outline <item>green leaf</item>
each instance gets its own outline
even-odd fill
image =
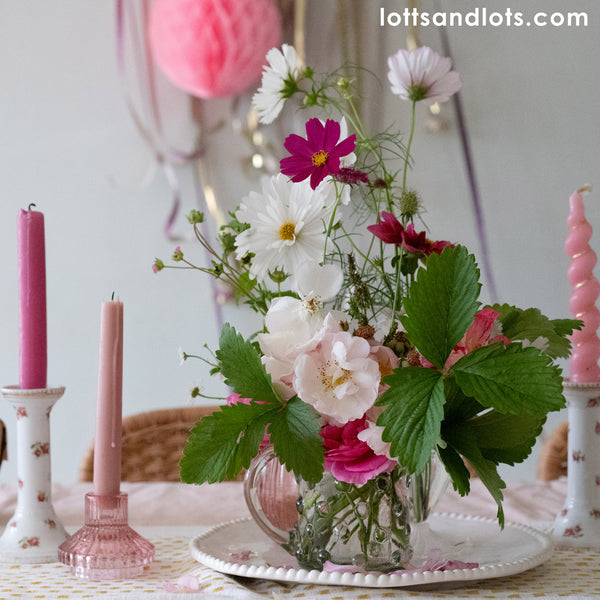
[[[258,453],[259,445],[264,436],[266,427],[281,405],[258,404],[253,402],[248,405],[240,403],[230,406],[224,406],[219,410],[201,419],[192,430],[187,442],[180,465],[181,480],[185,483],[201,484],[234,479],[243,469],[248,467],[253,457]]]
[[[441,372],[431,369],[416,367],[404,367],[398,369],[391,375],[384,378],[384,382],[390,386],[378,400],[377,405],[387,405],[377,421],[378,425],[385,427],[382,436],[383,440],[391,443],[391,454],[398,457],[400,463],[412,473],[421,473],[428,462],[439,438],[441,422],[444,415],[444,385]]]
[[[467,459],[496,502],[498,507],[497,516],[501,527],[504,527],[504,514],[502,506],[503,496],[502,490],[507,486],[497,473],[497,465],[492,461],[485,458],[482,454],[478,445],[477,440],[471,431],[467,428],[461,428],[455,427],[444,430],[444,439],[451,448]],[[459,484],[465,483],[460,479]]]
[[[506,304],[500,305],[496,304],[491,307],[500,313],[499,318],[502,325],[503,332],[510,340],[527,340],[534,343],[540,337],[549,340],[544,353],[554,358],[564,358],[568,357],[571,345],[569,340],[566,336],[570,335],[574,329],[580,329],[582,324],[579,320],[567,319],[550,320],[536,308],[522,309]]]
[[[507,344],[497,343],[476,349],[462,357],[452,368],[457,383],[466,395],[474,398],[485,407],[492,407],[500,412],[518,415],[540,415],[563,408],[565,404],[562,394],[562,379],[560,369],[552,364],[551,357],[539,353],[537,349],[531,347],[523,348],[520,343]]]
[[[447,445],[444,448],[438,447],[438,453],[446,470],[452,481],[453,487],[462,497],[466,496],[470,491],[470,474],[460,455],[455,449]]]
[[[323,441],[319,433],[321,427],[320,416],[312,407],[295,396],[287,402],[284,406],[273,418],[269,427],[270,440],[281,463],[308,482],[318,482],[322,477],[323,472],[324,452]]]
[[[469,421],[469,426],[474,435],[483,456],[496,463],[504,463],[510,465],[523,462],[530,454],[537,437],[541,434],[543,426],[546,420],[546,416],[530,415],[511,415],[501,414],[492,410]]]
[[[454,347],[461,339],[474,320],[474,316],[479,306],[478,298],[480,287],[478,280],[479,272],[474,258],[463,246],[449,247],[439,255],[434,253],[428,259],[426,269],[420,269],[415,280],[410,287],[408,296],[404,302],[405,315],[401,318],[407,336],[425,358],[439,369],[443,369],[447,358]]]
[[[446,401],[444,408],[444,419],[448,421],[465,421],[486,409],[482,405],[473,398],[466,396],[456,383],[454,377],[447,377],[444,381],[444,386]]]
[[[225,383],[244,398],[271,404],[280,402],[271,385],[271,379],[266,371],[258,353],[251,342],[247,341],[232,327],[227,323],[223,326],[220,341],[220,347],[215,353],[220,365],[220,371],[225,378]]]
[[[257,284],[257,280],[250,277],[249,271],[244,271],[239,275],[235,289],[235,300],[238,304],[240,300],[247,296],[249,296],[249,292],[254,289]]]

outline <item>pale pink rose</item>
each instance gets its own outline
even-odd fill
[[[375,454],[385,456],[390,460],[394,460],[390,453],[390,443],[384,442],[382,438],[384,427],[376,425],[374,421],[367,419],[366,422],[366,428],[361,431],[357,435],[358,439],[365,442],[373,451]],[[373,409],[371,409],[370,414]]]
[[[380,345],[371,344],[371,355],[378,362],[381,378],[392,374],[399,364],[399,360],[395,353],[388,347]],[[390,387],[382,383],[380,383],[379,390],[379,396]]]
[[[330,422],[342,425],[352,420],[361,418],[368,409],[372,407],[379,394],[380,375],[379,364],[371,355],[369,343],[365,339],[343,332],[327,332],[315,348],[298,356],[294,366],[294,389],[302,400],[311,405]]]
[[[324,469],[331,472],[334,477],[340,481],[359,485],[363,485],[382,472],[389,472],[397,465],[396,461],[390,460],[385,456],[377,455],[367,443],[359,439],[358,435],[367,427],[365,418],[349,421],[341,428],[334,425],[327,425],[322,428],[320,433],[323,440],[325,451]]]
[[[274,300],[265,318],[265,323],[268,333],[258,335],[258,341],[263,354],[262,361],[273,382],[278,390],[287,401],[295,393],[291,386],[295,360],[302,353],[313,349],[327,331],[341,331],[339,321],[349,319],[345,314],[335,311],[326,314],[318,308],[312,309],[311,304],[314,300],[312,296],[304,300],[287,297],[278,298]]]

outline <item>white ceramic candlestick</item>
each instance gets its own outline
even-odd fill
[[[568,439],[567,495],[563,509],[555,519],[553,535],[558,545],[563,546],[583,547],[600,549],[600,382],[588,383],[576,383],[565,381],[564,392],[568,409],[569,434]]]
[[[16,386],[2,388],[2,394],[15,408],[17,420],[17,457],[18,491],[16,511],[10,519],[0,540],[0,563],[44,563],[58,561],[58,547],[68,536],[63,526],[56,515],[51,500],[50,413],[53,406],[64,393],[65,387],[41,389],[21,389]]]

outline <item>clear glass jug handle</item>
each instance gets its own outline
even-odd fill
[[[294,474],[286,470],[274,453],[273,447],[269,446],[253,460],[246,474],[244,482],[244,496],[251,515],[262,530],[272,539],[281,545],[289,542],[289,533],[297,522],[298,514],[296,508],[296,504],[298,497],[298,487]]]

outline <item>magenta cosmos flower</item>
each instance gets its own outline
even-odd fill
[[[280,164],[282,173],[291,177],[291,181],[296,182],[302,181],[310,177],[310,187],[314,190],[326,176],[337,174],[340,170],[340,158],[352,153],[355,147],[356,136],[353,134],[339,142],[340,134],[340,123],[329,119],[324,124],[317,118],[312,118],[306,124],[306,139],[293,133],[287,137],[283,146],[292,155],[281,160]]]
[[[403,247],[406,251],[421,254],[428,256],[434,252],[438,254],[446,247],[453,245],[447,241],[435,241],[429,240],[426,236],[426,232],[416,232],[412,222],[405,229],[393,214],[383,211],[378,224],[366,227],[371,233],[386,243],[395,244],[400,247]]]
[[[357,437],[360,432],[367,428],[365,417],[348,422],[342,427],[327,425],[322,428],[320,433],[325,447],[325,455],[324,468],[340,481],[361,485],[372,479],[380,473],[392,471],[397,463],[383,455],[377,455],[368,444]]]

